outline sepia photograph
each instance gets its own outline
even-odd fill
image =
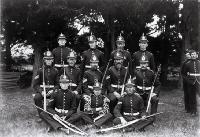
[[[200,16],[200,0],[0,0],[0,98],[0,137],[62,137],[67,136],[76,137],[80,136],[91,137],[187,137],[200,137],[200,131]]]

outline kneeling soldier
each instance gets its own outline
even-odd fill
[[[60,89],[52,95],[51,99],[48,105],[47,106],[47,111],[53,114],[58,117],[60,117],[65,120],[66,119],[70,118],[72,114],[76,112],[76,100],[75,96],[68,88],[69,84],[69,80],[67,76],[65,75],[61,75],[60,78],[60,85],[61,89]],[[59,123],[52,117],[48,114],[44,112],[43,112],[40,114],[42,119],[49,125],[50,125],[50,131],[53,130],[63,129],[61,124]]]
[[[109,102],[110,102],[108,98],[104,95],[102,95],[102,91],[101,84],[98,82],[96,82],[93,87],[93,93],[92,93],[88,95],[87,94],[83,95],[83,99],[85,100],[84,109],[84,111],[79,113],[74,114],[69,120],[68,118],[68,122],[72,123],[81,119],[83,119],[86,123],[91,124],[92,124],[98,128],[102,128],[100,127],[110,119],[112,118],[112,114],[110,113],[109,112]]]
[[[136,92],[135,85],[130,78],[125,86],[125,89],[126,93],[119,99],[118,103],[115,108],[114,111],[114,116],[116,117],[113,122],[116,125],[120,124],[124,124],[128,122],[142,117],[145,118],[146,114],[145,112],[144,103],[142,97],[137,93]],[[132,125],[132,129],[136,129],[138,130],[142,129],[146,126],[150,124],[151,121],[147,120],[143,121],[140,121]]]

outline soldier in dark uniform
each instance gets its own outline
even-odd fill
[[[49,51],[48,51],[44,53],[43,62],[44,63],[42,68],[39,69],[36,76],[35,77],[33,81],[33,92],[34,90],[33,98],[36,106],[43,108],[43,99],[44,92],[43,79],[45,83],[46,95],[47,98],[50,98],[50,96],[53,92],[54,91],[59,88],[59,81],[58,70],[52,66],[53,64],[53,56],[51,52]],[[39,114],[40,114],[41,110],[38,109]]]
[[[67,64],[67,57],[69,53],[72,49],[71,49],[67,47],[65,47],[66,42],[66,38],[64,34],[61,33],[58,38],[58,41],[59,47],[58,47],[52,50],[54,51],[52,51],[54,58],[54,64],[55,66],[59,71],[60,76],[62,73],[60,71],[63,66],[63,61],[64,63],[66,68]]]
[[[185,110],[188,114],[190,112],[189,109],[189,99],[188,96],[189,98],[188,93],[189,95],[188,89],[189,91],[187,83],[184,78],[183,80],[183,84],[184,98]],[[185,56],[185,60],[182,65],[181,70],[181,75],[183,75],[183,72],[185,64],[187,64],[187,63],[191,58],[190,54],[190,50],[186,50]]]
[[[91,124],[93,125],[89,128],[91,128],[94,126],[98,128],[101,128],[102,125],[112,118],[112,114],[110,113],[109,112],[109,104],[110,100],[104,95],[102,93],[102,88],[101,84],[97,81],[93,86],[93,92],[88,95],[87,94],[83,95],[83,99],[85,100],[84,109],[84,110],[79,112],[79,113],[74,114],[70,119],[67,120],[71,123],[72,123],[81,119],[83,119],[86,123]]]
[[[146,37],[147,36],[143,36],[145,35],[143,34],[140,39],[139,42],[140,50],[134,53],[133,54],[132,58],[133,62],[133,71],[134,73],[136,69],[139,68],[140,68],[140,62],[142,55],[148,56],[147,57],[149,64],[148,66],[151,67],[149,68],[155,72],[155,66],[154,57],[152,53],[148,51],[146,51],[146,49],[148,45],[148,41]]]
[[[145,110],[144,103],[142,97],[137,93],[136,92],[135,84],[134,84],[133,80],[129,79],[127,83],[126,82],[125,90],[126,94],[120,98],[116,106],[115,107],[114,112],[114,116],[116,117],[113,122],[116,125],[120,124],[124,124],[128,122],[142,117],[145,118],[146,115]],[[150,124],[152,120],[148,119],[144,121],[140,121],[132,125],[130,129],[133,130],[135,130],[133,129],[139,130]]]
[[[91,56],[90,63],[91,68],[86,71],[85,72],[83,76],[83,82],[82,80],[83,86],[83,93],[88,94],[92,93],[92,87],[96,81],[101,81],[103,76],[102,72],[98,69],[98,65],[99,61],[95,54]]]
[[[54,117],[58,117],[58,116],[65,120],[69,119],[76,111],[76,99],[75,94],[74,94],[68,89],[69,87],[69,78],[65,75],[61,75],[60,78],[60,87],[62,88],[53,93],[50,100],[48,105],[47,106],[47,111],[54,115]],[[40,114],[42,119],[50,126],[49,131],[56,130],[63,130],[63,126],[58,122],[51,116],[45,112],[43,112]]]
[[[120,51],[122,54],[124,58],[123,66],[127,67],[129,63],[129,71],[132,76],[132,61],[130,52],[128,50],[124,50],[125,42],[124,38],[123,38],[120,33],[120,36],[118,36],[116,41],[117,49],[113,51],[112,50],[111,56],[111,60],[112,62],[110,63],[111,65],[112,66],[114,62],[114,56],[116,52]]]
[[[190,52],[191,56],[191,60],[188,61],[184,66],[182,71],[182,75],[183,79],[187,82],[188,90],[188,106],[188,110],[191,114],[195,116],[197,113],[197,104],[196,95],[199,95],[200,93],[200,61],[196,58],[198,58],[197,53],[195,50],[191,50]]]
[[[149,99],[149,95],[151,90],[151,88],[153,84],[155,76],[154,72],[152,70],[148,68],[148,64],[149,64],[147,56],[143,55],[140,61],[140,69],[137,69],[135,73],[135,78],[136,90],[140,95],[143,98],[145,107],[146,107]],[[151,112],[149,113],[153,114],[157,112],[158,103],[159,99],[158,98],[160,90],[160,83],[158,78],[157,78],[154,84],[155,87],[153,93],[152,92],[151,105]]]
[[[129,73],[127,69],[123,65],[123,60],[124,60],[123,56],[121,52],[116,52],[114,56],[114,66],[111,66],[108,71],[106,77],[106,83],[105,87],[107,87],[108,92],[108,96],[110,100],[110,112],[113,113],[114,108],[117,103],[118,99],[121,97],[121,93],[122,89],[124,82],[123,84],[125,77],[127,71],[127,76],[125,82],[129,76]]]
[[[77,56],[76,52],[72,51],[71,51],[67,57],[68,66],[63,69],[62,67],[62,73],[67,75],[68,76],[70,81],[69,84],[69,90],[71,91],[75,94],[77,103],[77,107],[78,107],[80,99],[81,93],[81,87],[82,83],[81,78],[81,74],[80,69],[75,67],[75,63],[76,63]]]
[[[90,64],[90,60],[93,55],[94,55],[98,58],[99,62],[99,68],[103,73],[105,66],[105,60],[104,53],[97,49],[97,41],[95,36],[91,34],[88,39],[89,43],[90,49],[87,50],[83,52],[81,58],[82,58],[81,61],[82,59],[81,68],[81,73],[83,74],[87,69],[91,68]]]

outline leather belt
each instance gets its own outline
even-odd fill
[[[68,113],[68,110],[61,109],[55,108],[55,111],[59,113],[66,113],[64,114]]]
[[[85,68],[91,68],[91,66],[87,65],[85,65]]]
[[[147,87],[137,86],[138,89],[145,90],[151,90],[151,87]]]
[[[111,84],[111,87],[116,88],[122,88],[124,86],[122,85],[117,85]]]
[[[53,65],[56,67],[64,67],[62,66],[67,67],[68,67],[68,65],[58,64]]]
[[[127,116],[135,116],[139,115],[139,112],[135,113],[128,113],[124,112],[123,114]]]
[[[45,88],[54,88],[54,85],[45,85]],[[42,88],[44,88],[44,86],[42,85],[39,86]]]

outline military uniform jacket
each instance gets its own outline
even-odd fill
[[[143,54],[144,55],[145,54],[148,59],[147,60],[149,61],[149,65],[150,69],[154,71],[155,73],[155,66],[154,57],[152,53],[147,51],[140,51],[142,50],[138,51],[134,53],[133,54],[132,58],[133,62],[133,70],[135,73],[135,69],[140,68],[140,60]]]
[[[184,64],[184,66],[182,68],[182,75],[184,80],[190,84],[194,84],[193,85],[197,82],[199,85],[200,83],[200,76],[195,76],[195,74],[200,74],[200,61],[196,59],[197,60],[190,60]],[[188,75],[188,73],[192,74],[193,75]]]
[[[114,50],[111,54],[111,60],[112,60],[110,64],[112,65],[110,66],[114,65],[114,56],[117,51],[123,52],[122,53],[122,54],[124,57],[124,59],[123,66],[127,67],[129,62],[129,71],[131,75],[132,73],[132,61],[130,52],[126,50],[119,50],[118,49]]]
[[[126,72],[127,69],[123,66],[122,67],[120,70],[117,70],[115,66],[111,66],[108,71],[106,77],[106,86],[108,90],[109,93],[114,93],[112,92],[117,91],[119,93],[121,92],[123,83],[124,81],[125,76]],[[129,70],[127,73],[126,82],[129,77]]]
[[[67,66],[65,69],[65,73],[69,78],[70,82],[69,85],[69,89],[73,91],[78,91],[79,94],[81,94],[81,82],[82,84],[81,78],[81,74],[80,69],[79,69],[75,67]],[[64,70],[62,69],[61,71],[63,75],[64,71]]]
[[[87,112],[89,114],[99,114],[97,115],[105,114],[109,112],[109,104],[110,100],[104,95],[100,94],[102,95],[97,96],[94,94],[90,94],[88,95],[84,95],[83,98],[85,102],[84,108],[84,112]],[[100,111],[96,111],[97,108],[101,108],[101,110]]]
[[[144,112],[144,103],[142,98],[139,94],[135,93],[134,94],[128,95],[128,94],[120,98],[117,105],[115,107],[114,111],[114,115],[115,117],[130,116],[137,116]]]
[[[58,70],[55,68],[51,66],[45,66],[44,69],[44,76],[46,91],[48,91],[50,89],[54,89],[54,90],[59,88],[59,81]],[[37,73],[37,74],[34,79],[33,82],[33,88],[34,92],[39,92],[40,94],[42,90],[43,92],[43,68],[40,68]]]
[[[137,71],[136,69],[135,76],[135,83],[137,87],[137,90],[139,94],[148,93],[150,92],[151,88],[152,84],[153,86],[153,80],[154,82],[155,75],[153,71],[149,69],[141,70],[143,69],[138,69]],[[158,87],[160,84],[158,78],[157,79],[154,84],[155,87]],[[154,93],[158,94],[159,91],[155,88],[154,91]]]
[[[89,68],[90,64],[90,61],[92,54],[95,54],[99,60],[99,67],[101,68],[98,68],[102,71],[104,70],[105,66],[105,60],[104,53],[97,49],[89,49],[87,50],[82,53],[82,58],[81,69],[82,73],[85,69],[85,68]]]
[[[57,64],[63,64],[63,60],[65,64],[69,64],[67,62],[67,57],[72,49],[71,49],[67,47],[62,46],[64,47],[62,47],[60,46],[56,48],[52,51],[52,53],[54,57],[54,63]]]
[[[101,82],[103,75],[101,71],[97,69],[98,70],[94,70],[91,69],[87,70],[84,74],[82,83],[83,87],[84,93],[88,94],[92,93],[93,86],[95,82],[96,81]]]
[[[64,110],[65,111],[69,111],[64,115],[66,116],[68,115],[69,116],[74,113],[76,112],[76,99],[74,94],[67,89],[68,90],[59,89],[58,91],[53,93],[49,102],[47,106],[47,110],[51,113],[61,115],[59,116],[63,115],[58,111]]]

